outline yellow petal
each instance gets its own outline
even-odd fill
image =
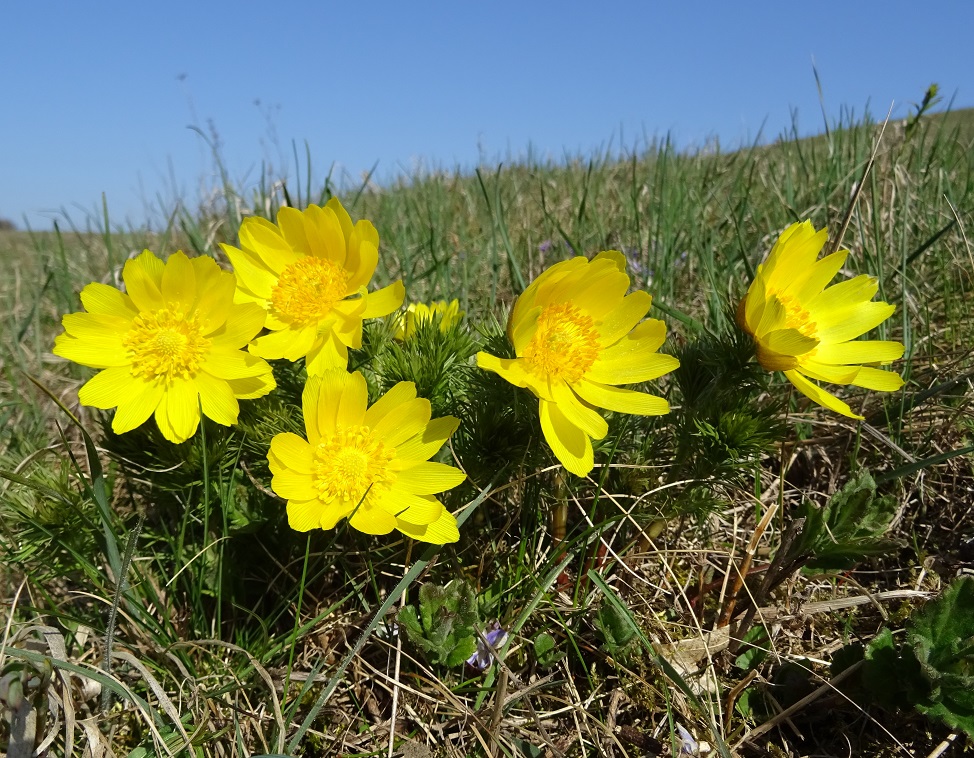
[[[606,318],[609,313],[623,306],[624,298],[629,285],[629,277],[615,268],[603,267],[605,270],[592,275],[581,283],[567,298],[576,306],[597,321]]]
[[[459,534],[455,517],[444,509],[437,521],[424,526],[418,526],[402,520],[397,520],[397,529],[404,534],[418,541],[440,545],[458,542]]]
[[[322,504],[320,514],[320,525],[322,529],[332,529],[336,525],[338,521],[354,512],[359,506],[359,499],[353,501],[349,501],[335,500],[326,504]]]
[[[816,348],[819,344],[819,340],[808,336],[793,328],[779,329],[765,333],[759,338],[762,346],[767,351],[787,356],[801,356]]]
[[[249,343],[263,328],[267,312],[255,303],[244,303],[230,306],[226,313],[225,322],[217,330],[207,335],[212,341],[215,348],[240,349]]]
[[[271,441],[269,453],[273,455],[287,467],[298,472],[310,475],[312,469],[314,448],[305,440],[293,433],[286,432],[275,435]]]
[[[92,368],[103,368],[127,366],[131,365],[131,359],[119,340],[116,344],[101,344],[88,340],[77,339],[66,332],[56,337],[53,353],[58,356]]]
[[[349,215],[337,197],[333,197],[328,200],[325,206],[333,211],[340,223],[343,236],[347,241],[351,238],[353,231],[353,225]],[[378,236],[376,233],[374,244],[378,246]]]
[[[809,378],[836,384],[848,384],[854,381],[861,367],[851,366],[825,364],[818,361],[805,359],[800,361],[800,372]]]
[[[808,312],[818,315],[837,309],[841,309],[857,303],[870,301],[878,290],[878,280],[871,276],[863,274],[829,287],[808,302]]]
[[[404,521],[416,525],[426,525],[435,522],[443,512],[443,506],[437,499],[431,496],[421,496],[401,491],[397,490],[388,494],[377,506],[392,514],[400,521]]]
[[[161,291],[162,280],[164,265],[161,260],[146,249],[137,258],[126,261],[122,274],[127,293],[140,311],[154,311],[162,309],[165,304]]]
[[[201,369],[219,379],[227,380],[248,378],[268,375],[271,371],[269,364],[261,358],[241,350],[234,350],[223,348],[214,348],[208,353]]]
[[[200,420],[198,392],[194,381],[180,380],[169,381],[164,397],[155,409],[155,418],[160,430],[165,438],[177,444],[184,442],[195,434]]]
[[[288,523],[291,529],[301,532],[306,532],[321,526],[322,505],[316,497],[308,500],[288,500],[287,507]]]
[[[368,402],[368,389],[366,381],[363,375],[356,371],[348,376],[338,406],[336,416],[336,425],[340,427],[348,427],[359,426],[363,424]]]
[[[430,402],[424,398],[417,398],[394,408],[379,420],[372,428],[376,434],[389,446],[395,447],[422,431],[430,421],[431,413]]]
[[[346,266],[351,273],[348,286],[353,289],[367,285],[374,274],[378,261],[378,235],[370,222],[361,221],[356,226],[349,243],[349,251]]]
[[[798,302],[807,304],[822,292],[827,285],[843,266],[850,251],[842,250],[831,254],[816,262],[802,279],[790,288],[791,291],[796,292],[795,296]]]
[[[271,360],[285,358],[291,361],[295,361],[307,355],[314,345],[317,338],[317,330],[313,327],[296,327],[270,333],[257,338],[250,346],[250,352],[257,356]]]
[[[785,307],[776,296],[770,295],[765,302],[763,311],[757,324],[753,326],[753,334],[759,339],[770,332],[778,330],[785,326],[787,318],[787,311]]]
[[[543,435],[557,458],[568,471],[579,476],[586,476],[594,467],[594,457],[590,438],[580,429],[571,423],[559,409],[557,404],[539,399],[539,413]]]
[[[294,251],[281,234],[279,228],[269,221],[259,217],[248,217],[242,222],[239,232],[239,236],[242,248],[246,251],[256,255],[262,265],[275,275],[280,275],[286,267],[300,260],[305,256],[301,253]],[[236,262],[234,262],[235,272],[237,269]],[[281,211],[291,210],[286,208]]]
[[[601,358],[608,360],[614,360],[636,356],[643,353],[652,353],[658,350],[665,342],[667,331],[665,323],[657,319],[646,319],[638,324],[618,341],[606,347],[601,354]]]
[[[396,281],[388,286],[368,294],[365,309],[361,318],[376,318],[388,315],[401,307],[405,297],[405,289],[402,281]]]
[[[588,436],[597,439],[603,439],[608,431],[608,425],[604,418],[593,409],[585,405],[563,380],[557,380],[550,384],[552,397],[559,410],[570,423]]]
[[[615,385],[635,383],[652,380],[671,372],[678,368],[680,364],[678,359],[672,355],[648,352],[616,360],[598,360],[586,374],[584,378],[596,382]]]
[[[333,261],[344,267],[347,255],[347,246],[339,220],[331,208],[311,205],[304,211],[305,231],[314,256]]]
[[[357,530],[370,535],[380,535],[387,534],[397,527],[397,520],[395,516],[379,508],[363,506],[353,513],[349,520],[349,524]]]
[[[342,369],[325,372],[316,384],[317,392],[313,390],[311,378],[309,378],[303,397],[303,405],[306,422],[310,418],[316,419],[314,426],[321,437],[326,437],[336,431],[338,410],[341,405],[343,396],[352,381],[352,375]],[[308,440],[313,444],[317,443],[318,437],[312,438],[310,428]]]
[[[124,318],[130,322],[139,312],[130,296],[109,285],[98,283],[90,283],[83,288],[80,294],[81,303],[89,313]]]
[[[795,227],[790,227],[781,237],[772,250],[765,265],[765,275],[768,287],[771,291],[785,292],[797,282],[806,279],[828,238],[827,229],[823,228],[817,232],[808,220]]]
[[[424,430],[397,446],[396,452],[397,458],[403,465],[404,469],[421,462],[426,461],[440,450],[445,443],[459,426],[459,420],[453,417],[447,416],[431,420]]]
[[[478,368],[496,373],[512,384],[519,387],[526,387],[529,382],[529,377],[524,367],[524,359],[502,359],[484,352],[478,352],[476,357]]]
[[[739,307],[738,322],[744,330],[753,336],[757,335],[757,328],[767,306],[767,288],[760,265],[746,294]]]
[[[236,284],[236,278],[232,273],[221,270],[211,258],[201,257],[193,259],[197,285],[197,300],[194,311],[201,319],[202,332],[209,337],[217,330],[226,326],[227,320],[235,312],[234,307],[240,308],[245,306],[234,306],[233,301]],[[239,347],[255,335],[256,331],[245,340],[233,347]],[[255,308],[259,311],[264,310],[255,304],[250,304],[247,308]]]
[[[762,367],[769,371],[787,371],[796,368],[799,364],[799,359],[794,356],[786,355],[766,349],[761,342],[756,342],[756,356],[758,361]]]
[[[132,319],[117,316],[77,312],[62,316],[62,324],[69,336],[85,341],[93,347],[99,346],[110,353],[122,349],[122,340],[132,326]]]
[[[226,380],[236,398],[241,399],[253,399],[265,396],[276,388],[276,383],[269,366],[267,373],[254,377],[248,377],[236,379],[228,379]]]
[[[225,380],[221,380],[204,372],[200,372],[195,376],[194,380],[199,393],[200,403],[203,414],[217,423],[227,426],[236,425],[239,412],[239,405],[230,386]]]
[[[606,261],[610,262],[618,271],[625,274],[627,270],[627,260],[624,254],[617,250],[600,251],[592,260],[592,263]]]
[[[306,362],[306,369],[309,376],[319,376],[332,370],[346,370],[348,362],[348,355],[347,348],[333,332],[329,332],[311,347],[305,358]]]
[[[108,368],[98,373],[84,384],[78,391],[78,399],[82,405],[103,409],[113,408],[136,397],[142,389],[142,383],[134,380],[129,366]]]
[[[365,415],[365,425],[373,429],[394,409],[417,398],[415,384],[411,382],[399,382],[373,404],[367,411]]]
[[[312,255],[312,249],[305,231],[305,222],[303,213],[298,209],[290,207],[282,207],[278,212],[276,219],[278,228],[286,243],[296,258],[290,261],[292,263],[301,258]]]
[[[662,415],[669,412],[669,405],[665,399],[646,393],[624,389],[590,381],[584,379],[572,386],[581,398],[592,405],[613,411],[641,415]]]
[[[433,462],[423,462],[398,473],[395,485],[396,488],[415,495],[430,495],[440,493],[458,486],[466,479],[466,475],[461,471],[451,466]]]
[[[170,307],[175,306],[185,315],[191,314],[197,293],[195,269],[187,256],[180,251],[176,251],[168,260],[163,271],[161,291],[162,298]]]
[[[792,384],[803,394],[814,402],[821,406],[834,411],[850,418],[862,420],[862,416],[855,414],[847,404],[814,384],[801,375],[797,370],[785,371],[785,375]]]
[[[867,367],[863,367],[859,371],[855,379],[852,383],[853,385],[876,391],[893,392],[898,390],[903,386],[904,382],[902,378],[897,374],[893,372]]]
[[[165,387],[162,382],[145,383],[140,380],[134,380],[135,389],[119,403],[112,424],[112,428],[115,433],[121,434],[136,428],[146,421],[163,402],[164,398]]]
[[[309,473],[289,469],[285,469],[274,476],[271,483],[272,490],[280,496],[289,500],[307,501],[317,498],[318,491],[314,485],[314,480]]]
[[[519,321],[510,323],[508,329],[508,335],[517,355],[522,355],[525,349],[534,337],[539,327],[539,317],[543,309],[540,306],[527,310],[522,311]]]
[[[323,433],[319,425],[318,408],[320,398],[323,376],[309,376],[302,391],[302,415],[305,425],[305,435],[310,445],[315,446],[323,435],[331,432],[332,428],[330,425]]]
[[[270,270],[255,253],[241,250],[224,243],[220,243],[221,248],[230,260],[238,283],[238,289],[264,301],[269,301],[272,295],[273,288],[278,284],[278,274]]]
[[[885,363],[901,358],[904,352],[904,344],[893,341],[856,341],[821,345],[816,352],[816,359],[824,363],[843,364]]]
[[[891,316],[895,310],[895,306],[881,301],[861,303],[848,308],[831,311],[827,314],[817,315],[817,335],[823,343],[843,342],[854,339],[874,328]]]
[[[598,328],[600,345],[607,347],[614,344],[635,328],[648,312],[652,303],[652,298],[647,292],[639,290],[625,297],[617,307],[607,314]]]

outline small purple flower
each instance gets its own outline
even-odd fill
[[[630,269],[634,275],[640,275],[643,271],[641,260],[641,254],[639,248],[625,248],[623,252],[627,259]]]
[[[493,662],[494,658],[491,648],[496,651],[507,642],[509,635],[496,620],[478,641],[477,649],[465,663],[483,673]]]
[[[538,252],[543,254],[548,252],[552,248],[553,244],[552,240],[546,239],[538,245]]]
[[[681,741],[680,755],[694,756],[698,754],[699,745],[690,733],[681,724],[677,723],[675,725]]]

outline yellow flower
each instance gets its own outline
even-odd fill
[[[504,360],[483,352],[477,354],[478,367],[495,372],[514,385],[530,389],[538,397],[542,432],[558,460],[572,473],[584,477],[594,466],[591,438],[603,439],[609,426],[595,408],[644,415],[666,414],[670,408],[663,398],[614,386],[654,379],[679,367],[677,358],[657,353],[667,334],[662,320],[642,320],[651,306],[652,297],[642,290],[626,295],[629,285],[625,257],[617,251],[605,251],[590,261],[582,256],[555,264],[540,275],[516,301],[506,330],[518,357]]]
[[[334,370],[308,380],[302,399],[307,440],[291,432],[274,436],[268,456],[274,492],[286,499],[289,525],[297,531],[333,528],[340,519],[348,516],[351,527],[369,534],[386,534],[395,529],[415,539],[436,544],[458,541],[456,520],[433,495],[455,487],[465,479],[464,473],[453,467],[429,461],[460,424],[455,417],[431,418],[430,401],[417,397],[414,383],[401,381],[369,408],[366,381],[360,373]]]
[[[223,270],[209,257],[189,258],[179,251],[164,263],[148,250],[123,266],[125,293],[105,284],[91,283],[81,291],[81,301],[87,311],[70,314],[61,319],[66,331],[55,339],[54,354],[100,371],[79,390],[80,403],[102,409],[117,408],[111,428],[121,434],[142,425],[152,413],[163,435],[173,443],[183,442],[195,433],[202,413],[219,424],[236,424],[239,408],[237,400],[264,396],[276,386],[270,365],[241,349],[262,329],[266,313],[255,304],[233,304],[235,276]]]
[[[816,260],[828,237],[825,229],[816,232],[810,221],[792,224],[781,234],[763,265],[759,266],[753,282],[738,308],[737,319],[741,327],[754,337],[758,361],[768,371],[781,371],[798,390],[818,404],[851,418],[862,419],[845,403],[813,383],[810,379],[888,392],[898,390],[904,382],[897,374],[861,364],[887,364],[903,356],[904,344],[893,341],[859,340],[855,339],[885,321],[894,311],[894,305],[872,299],[879,287],[874,277],[864,274],[825,288],[845,262],[850,251],[842,250]]]
[[[263,358],[297,360],[305,356],[308,375],[319,375],[332,368],[347,368],[347,348],[361,348],[363,319],[388,315],[401,306],[405,293],[402,283],[398,282],[371,293],[366,290],[378,262],[378,233],[370,222],[361,219],[355,226],[337,198],[332,198],[325,207],[312,205],[303,211],[287,207],[279,210],[276,225],[259,217],[245,218],[239,232],[241,249],[221,244],[232,263],[238,280],[237,302],[256,302],[267,311],[266,327],[271,333],[258,338],[250,347],[251,352]]]
[[[400,340],[408,339],[414,335],[419,325],[425,322],[430,321],[437,315],[443,315],[440,324],[440,331],[445,332],[464,316],[464,312],[460,310],[458,300],[454,299],[448,304],[444,301],[436,301],[430,304],[418,303],[412,303],[407,307],[407,311],[400,320],[395,337]]]

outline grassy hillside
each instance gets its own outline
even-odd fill
[[[0,343],[0,544],[8,619],[0,672],[24,679],[27,708],[0,687],[13,726],[0,733],[10,741],[20,712],[38,715],[37,744],[50,737],[51,753],[208,756],[380,754],[391,740],[408,754],[646,755],[688,750],[721,752],[746,755],[931,754],[943,740],[956,753],[965,741],[969,706],[876,698],[875,678],[894,670],[861,657],[911,662],[912,618],[972,562],[971,376],[974,190],[974,110],[887,125],[843,122],[813,140],[784,135],[772,144],[730,152],[680,153],[664,140],[620,161],[593,154],[561,164],[482,166],[474,173],[421,174],[381,189],[369,183],[340,195],[353,219],[371,219],[381,237],[375,287],[402,279],[408,302],[458,298],[467,324],[447,342],[436,328],[396,347],[391,319],[367,326],[364,349],[351,353],[376,395],[404,377],[430,389],[435,413],[461,419],[448,456],[471,480],[442,498],[451,511],[465,514],[458,543],[430,553],[394,534],[373,538],[346,527],[303,534],[290,530],[265,460],[271,435],[300,428],[301,369],[274,363],[279,393],[244,407],[239,428],[206,424],[192,442],[172,446],[151,425],[116,436],[107,414],[79,405],[77,391],[93,372],[51,355],[62,315],[80,310],[78,292],[91,281],[120,285],[123,262],[147,247],[164,257],[179,249],[228,263],[218,243],[236,244],[240,218],[325,202],[335,189],[266,177],[255,190],[229,187],[209,208],[175,209],[169,229],[156,233],[117,230],[103,219],[56,233],[0,232],[2,339]],[[681,369],[651,385],[674,410],[653,418],[612,414],[590,478],[574,477],[559,467],[537,430],[536,404],[528,392],[489,382],[471,366],[476,349],[505,350],[502,329],[516,295],[553,262],[610,249],[625,253],[633,288],[647,290],[669,331],[663,352],[680,356]],[[781,230],[807,218],[851,251],[838,279],[871,273],[896,314],[871,334],[904,343],[901,392],[842,394],[867,420],[859,424],[816,406],[749,360],[754,350],[733,324],[734,309]],[[481,633],[495,620],[512,635],[486,672],[444,663],[377,610],[418,603],[420,583],[470,587]],[[828,503],[856,523],[830,522],[812,546],[811,523]],[[858,534],[844,560],[822,558],[834,543]],[[958,651],[946,691],[964,680],[968,658]],[[467,617],[455,607],[443,612],[459,630]],[[104,669],[106,639],[115,646],[110,672]],[[974,613],[958,599],[957,625]]]

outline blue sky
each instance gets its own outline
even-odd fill
[[[483,158],[488,164],[525,154],[529,144],[539,157],[586,153],[608,145],[638,148],[644,137],[671,135],[679,146],[693,148],[717,136],[727,148],[762,135],[771,140],[790,124],[795,110],[803,133],[821,132],[822,118],[812,61],[822,81],[827,116],[834,121],[844,107],[882,117],[892,103],[894,117],[905,117],[932,81],[956,107],[974,106],[974,60],[969,39],[974,23],[974,4],[968,0],[931,4],[922,12],[914,1],[785,3],[532,2],[270,3],[171,0],[161,3],[12,0],[4,5],[0,43],[3,101],[0,111],[0,216],[43,230],[65,210],[79,227],[106,195],[113,223],[140,226],[180,198],[192,207],[217,180],[208,147],[190,125],[216,130],[232,180],[243,187],[256,184],[264,161],[294,176],[291,142],[308,143],[319,179],[335,164],[337,174],[357,179],[378,160],[377,179],[387,181],[420,165],[430,168],[474,167]]]

